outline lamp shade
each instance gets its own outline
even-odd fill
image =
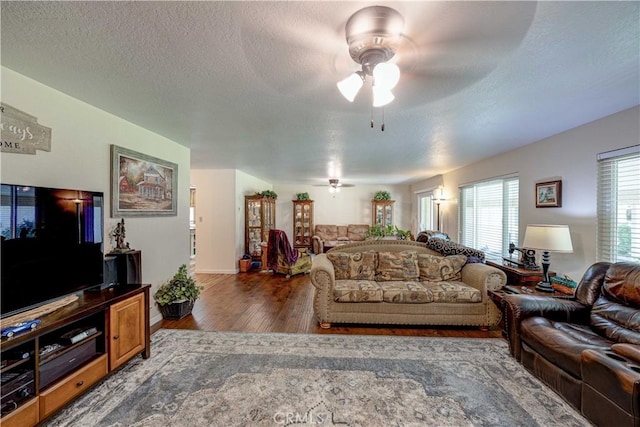
[[[352,74],[348,77],[344,79],[337,83],[337,86],[342,95],[350,102],[353,102],[356,96],[363,85],[364,81],[363,76],[357,72]]]
[[[388,89],[384,88],[374,85],[372,91],[373,89],[373,107],[381,107],[389,103],[394,100],[394,96],[392,92]]]
[[[551,225],[533,224],[527,226],[523,243],[522,244],[524,248],[536,249],[550,252],[571,253],[573,249],[568,225]]]
[[[394,88],[398,82],[400,77],[400,72],[399,68],[396,64],[386,63],[379,63],[373,70],[373,76],[375,83],[375,85],[390,90]]]

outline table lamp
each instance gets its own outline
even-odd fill
[[[546,292],[554,292],[550,282],[548,273],[550,264],[550,252],[569,253],[573,253],[572,243],[568,226],[566,225],[549,225],[533,224],[527,226],[523,243],[523,247],[540,250],[543,251],[542,258],[543,276],[543,280],[536,285],[536,290]]]

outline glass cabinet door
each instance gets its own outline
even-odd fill
[[[390,200],[372,200],[372,225],[389,226],[393,225],[393,206],[396,201]]]
[[[313,222],[313,200],[293,200],[293,246],[296,248],[305,248],[312,249]]]
[[[261,260],[262,251],[261,242],[268,242],[269,230],[275,227],[275,199],[270,198],[259,195],[245,196],[245,253],[251,255],[254,260]]]

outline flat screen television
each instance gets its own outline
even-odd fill
[[[104,267],[103,218],[104,195],[100,192],[4,184],[0,184],[0,204],[1,274],[0,317],[6,317],[80,291],[103,284]]]

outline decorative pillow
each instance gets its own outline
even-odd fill
[[[347,235],[350,241],[365,241],[367,233],[369,229],[369,225],[357,224],[349,224],[347,231]]]
[[[420,253],[422,254],[418,254],[418,261],[420,280],[423,281],[439,281],[460,280],[461,276],[461,268],[466,264],[467,257],[463,255],[453,255],[444,257]]]
[[[316,225],[314,234],[320,238],[325,241],[330,240],[336,240],[338,236],[337,226],[333,225]]]
[[[378,281],[418,280],[419,275],[417,251],[384,252],[378,252],[378,264],[374,280]]]
[[[366,252],[356,252],[352,253],[340,252],[331,252],[327,253],[327,258],[333,263],[335,274],[335,280],[374,280],[376,269],[376,252],[372,251]]]
[[[431,238],[438,238],[449,241],[451,240],[449,236],[446,233],[434,230],[424,230],[426,231],[421,231],[416,238],[416,241],[425,243]]]
[[[430,237],[425,244],[426,247],[436,251],[445,256],[450,255],[464,255],[468,257],[474,256],[484,261],[485,257],[484,252],[476,249],[472,248],[450,241],[433,237]]]

